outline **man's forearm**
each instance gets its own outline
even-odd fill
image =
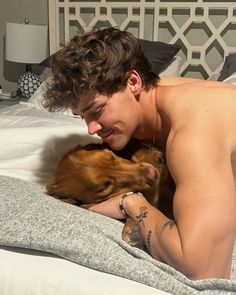
[[[157,209],[152,206],[144,199],[142,197],[138,198],[131,196],[125,200],[125,209],[130,217],[135,220],[138,224],[146,245],[150,252],[153,257],[167,263],[172,266],[176,268],[181,269],[181,263],[183,256],[182,252],[180,236],[176,225],[174,221],[169,219],[162,213]]]
[[[233,242],[235,238],[235,234],[229,235],[227,234],[224,240],[218,238],[218,240],[212,238],[211,232],[208,227],[204,237],[196,225],[195,229],[194,227],[181,228],[179,224],[168,218],[156,208],[149,204],[143,196],[132,195],[124,200],[124,208],[127,213],[139,226],[143,238],[151,254],[154,258],[166,263],[184,274],[191,279],[220,278],[229,278],[230,274],[232,254]],[[224,248],[226,255],[222,258],[222,248]]]

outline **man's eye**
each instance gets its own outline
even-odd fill
[[[100,107],[91,113],[94,115],[97,115],[102,112],[103,108],[104,107]]]
[[[82,115],[72,112],[73,113],[73,117],[76,118],[78,118],[84,120],[84,117]]]

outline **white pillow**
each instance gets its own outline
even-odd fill
[[[224,80],[223,81],[223,82],[231,84],[236,84],[236,72],[233,73],[233,74],[228,77]]]
[[[46,89],[46,84],[50,78],[48,78],[48,79],[41,83],[41,84],[30,98],[28,101],[28,103],[35,107],[35,108],[44,110],[46,111],[42,104],[43,96],[44,93]],[[65,115],[70,116],[74,116],[70,108],[67,109],[63,111],[57,111],[56,113],[64,114]]]
[[[167,68],[162,71],[159,75],[160,76],[170,76],[179,77],[180,75],[180,71],[183,61],[183,60],[180,56],[176,56],[172,59],[174,60],[169,64]]]

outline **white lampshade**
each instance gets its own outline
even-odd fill
[[[47,35],[48,33],[47,26],[43,25],[24,24],[18,23],[14,23],[6,22],[6,45],[5,56],[6,60],[14,62],[19,62],[29,64],[37,64],[44,60],[48,55],[48,39]]]

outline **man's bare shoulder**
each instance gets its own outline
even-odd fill
[[[222,116],[227,113],[227,116],[236,112],[236,85],[227,84],[222,82],[206,81],[198,79],[167,77],[161,83],[157,93],[157,100],[161,111],[167,113],[172,119],[172,123],[186,121],[188,116],[191,122],[192,122],[194,118],[200,118],[204,117],[205,122],[216,113],[219,119],[223,119]],[[223,115],[222,109],[226,110]]]
[[[191,78],[175,77],[161,77],[160,82],[157,84],[160,86],[173,86],[182,84],[191,83],[197,83],[202,81],[199,79]]]
[[[186,87],[191,86],[191,87],[195,85],[197,88],[200,84],[203,87],[214,87],[227,88],[231,88],[236,89],[236,85],[231,84],[220,81],[217,81],[205,80],[197,78],[179,77],[161,77],[160,82],[157,84],[160,86],[181,86]]]

